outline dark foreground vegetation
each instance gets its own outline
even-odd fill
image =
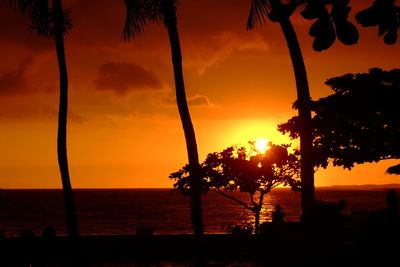
[[[216,261],[224,266],[231,261],[237,264],[247,263],[251,266],[261,265],[266,266],[397,266],[400,234],[400,218],[396,207],[388,205],[387,209],[350,217],[330,212],[320,212],[320,221],[312,225],[295,222],[265,223],[260,226],[260,235],[249,234],[244,231],[236,231],[229,234],[194,235],[153,235],[148,233],[120,236],[81,236],[76,239],[64,236],[51,236],[36,237],[27,235],[16,238],[4,238],[0,240],[1,266],[64,266],[90,266],[107,263],[118,264],[137,264],[146,266],[168,262],[174,266],[214,265]],[[330,210],[327,205],[324,210]]]

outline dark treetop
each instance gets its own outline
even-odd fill
[[[312,102],[312,109],[314,113],[312,120],[313,136],[314,166],[326,167],[330,161],[336,166],[342,166],[349,169],[353,167],[355,163],[377,162],[383,159],[400,159],[400,108],[399,104],[400,94],[400,69],[394,69],[388,72],[374,67],[368,73],[350,74],[328,79],[326,84],[332,88],[334,94]],[[284,133],[289,133],[292,138],[297,138],[299,134],[300,123],[298,117],[293,117],[286,123],[279,125],[279,130]],[[399,164],[388,169],[389,173],[399,173]]]

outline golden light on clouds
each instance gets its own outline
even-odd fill
[[[126,187],[172,187],[168,175],[187,163],[186,147],[174,97],[174,84],[168,38],[163,25],[150,25],[140,37],[129,43],[120,42],[124,13],[123,1],[98,1],[95,6],[87,1],[65,0],[65,7],[71,10],[73,28],[65,38],[70,84],[68,143],[72,185],[77,188]],[[277,125],[286,121],[297,112],[291,108],[296,98],[294,77],[287,48],[278,24],[269,22],[252,32],[248,32],[245,27],[250,1],[212,0],[184,0],[179,6],[178,15],[184,66],[185,83],[198,145],[200,161],[204,160],[208,153],[220,151],[232,145],[245,145],[248,141],[267,140],[258,142],[264,146],[271,140],[274,144],[290,144],[296,149],[299,143],[277,132]],[[0,10],[2,21],[0,28],[0,129],[0,188],[61,188],[57,167],[56,146],[58,84],[57,67],[52,41],[31,36],[27,29],[27,21],[14,13]],[[400,62],[399,43],[388,47],[376,35],[376,29],[360,29],[360,42],[348,48],[338,42],[328,51],[317,53],[312,50],[312,38],[307,34],[310,25],[294,16],[293,21],[300,40],[309,77],[311,96],[316,99],[333,93],[324,83],[326,79],[344,74],[366,72],[370,67],[397,68]],[[316,185],[375,183],[397,183],[398,177],[384,174],[387,163],[359,166],[352,173],[331,167],[316,173]],[[370,4],[357,0],[352,13]],[[88,6],[97,17],[87,15]]]

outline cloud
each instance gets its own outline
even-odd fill
[[[216,106],[212,103],[210,101],[208,97],[204,95],[194,95],[193,97],[189,97],[187,101],[190,106],[205,107],[213,107]]]
[[[39,108],[36,112],[36,116],[40,116],[46,118],[57,121],[58,117],[59,110],[58,107],[47,105],[43,105],[39,107]],[[75,111],[74,109],[70,108],[68,110],[68,120],[76,123],[81,124],[86,121],[85,120],[83,116]]]
[[[48,104],[50,103],[49,99],[44,99],[43,96],[36,95],[32,98],[21,99],[21,98],[4,99],[0,99],[0,120],[8,119],[11,120],[30,120],[51,121],[56,122],[58,118],[58,105]],[[85,118],[81,114],[77,113],[73,108],[69,108],[68,113],[68,121],[80,124],[85,122]],[[29,104],[34,103],[34,106]]]
[[[41,52],[48,51],[53,49],[53,41],[49,40],[49,39],[37,37],[36,35],[31,33],[28,27],[30,23],[29,19],[17,10],[13,10],[10,8],[5,8],[3,7],[0,11],[0,15],[2,22],[0,25],[0,42],[3,44],[8,44],[20,46],[28,49],[32,52]]]
[[[135,64],[127,63],[106,62],[100,66],[99,71],[99,77],[94,82],[97,90],[108,90],[120,96],[124,96],[129,92],[135,91],[154,90],[161,89],[162,85],[161,81],[156,77],[154,73],[143,68]]]
[[[170,92],[167,92],[169,93],[153,95],[151,101],[154,106],[156,106],[161,107],[159,106],[168,107],[174,107],[177,105],[176,102],[176,98],[174,94]],[[195,95],[187,98],[188,105],[192,107],[215,107],[216,105],[209,100],[208,96],[204,95],[197,94]]]
[[[0,95],[15,95],[28,92],[29,91],[27,85],[26,74],[29,68],[33,63],[33,58],[24,58],[20,63],[18,67],[14,70],[0,75]]]
[[[204,36],[192,37],[189,44],[188,53],[185,54],[187,59],[185,62],[186,66],[195,68],[200,75],[204,73],[207,69],[216,65],[220,62],[230,57],[234,52],[268,52],[269,46],[260,34],[254,33],[239,33],[228,31],[225,32],[221,32],[209,38],[204,38]]]

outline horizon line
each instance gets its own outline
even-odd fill
[[[79,187],[77,188],[71,188],[74,190],[128,190],[132,189],[145,190],[153,190],[168,189],[173,190],[173,188],[169,187]],[[389,184],[360,184],[338,185],[331,185],[315,186],[315,188],[337,187],[373,187],[396,186],[400,187],[400,183],[391,183]],[[12,188],[0,187],[0,190],[60,190],[64,189],[62,187],[48,188]],[[288,186],[284,187],[278,187],[274,189],[277,189],[282,188],[287,189],[290,187]]]

